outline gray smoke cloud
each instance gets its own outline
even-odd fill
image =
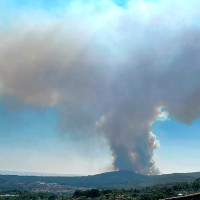
[[[28,20],[18,19],[13,26],[0,32],[0,89],[2,97],[7,95],[12,96],[25,103],[46,106],[53,106],[59,113],[61,126],[66,132],[70,132],[78,137],[85,137],[91,134],[103,134],[108,141],[114,158],[113,165],[115,169],[132,170],[139,173],[148,174],[160,173],[154,164],[153,153],[159,144],[151,130],[152,123],[161,116],[163,109],[180,122],[188,124],[200,116],[200,43],[199,10],[200,2],[196,0],[187,1],[169,0],[155,3],[131,1],[124,7],[119,7],[112,3],[102,1],[85,5],[78,2],[71,5],[66,12],[57,18],[43,19],[36,23],[34,16],[29,16]],[[30,24],[30,20],[35,23]]]

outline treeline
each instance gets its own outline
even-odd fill
[[[131,189],[127,190],[123,189],[113,189],[115,190],[107,189],[94,189],[82,191],[77,189],[71,197],[67,197],[65,193],[61,194],[44,193],[40,192],[16,191],[18,190],[6,191],[7,190],[0,191],[0,200],[85,200],[89,199],[100,200],[156,200],[176,196],[180,193],[185,195],[200,192],[200,179],[198,179],[193,182],[189,183],[185,182],[181,183],[175,183],[143,188],[144,189]]]
[[[180,193],[184,195],[200,192],[200,179],[198,179],[193,182],[189,183],[185,182],[183,183],[176,183],[163,185],[159,185],[152,187],[148,187],[141,189],[134,189],[126,190],[122,189],[110,190],[99,190],[95,189],[89,190],[84,191],[76,190],[73,196],[74,199],[82,200],[89,199],[103,200],[110,199],[110,200],[115,199],[136,200],[156,200],[171,197],[177,196]]]
[[[20,191],[16,190],[2,190],[4,191],[0,191],[0,200],[61,200],[64,198],[59,195],[53,194],[54,193],[37,192]]]

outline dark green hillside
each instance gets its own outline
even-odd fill
[[[73,177],[49,177],[29,176],[22,176],[4,175],[0,175],[0,182],[2,183],[5,182],[7,187],[10,183],[12,185],[17,183],[34,182],[38,181],[42,182],[53,183],[63,184],[71,186],[80,187],[86,187],[90,188],[99,187],[104,187],[108,185],[124,183],[124,182],[136,180],[142,180],[148,178],[148,176],[137,174],[131,171],[113,171],[115,172],[111,172],[99,174],[91,176]],[[0,187],[1,188],[4,186],[1,183]],[[11,188],[7,188],[9,189],[13,189],[13,187]]]
[[[191,200],[192,199],[200,199],[200,179],[198,179],[193,182],[189,183],[185,182],[179,183],[175,183],[160,185],[138,189],[131,189],[127,190],[123,189],[105,189],[101,190],[97,189],[81,190],[76,190],[70,194],[65,192],[63,193],[56,193],[55,191],[51,192],[32,191],[10,190],[0,190],[0,199],[3,200],[90,200],[88,199],[95,200],[158,200],[166,198],[174,197],[178,197],[177,200],[182,198]]]
[[[200,172],[193,172],[189,173],[180,173],[180,175],[186,175],[191,177],[198,178],[200,177]],[[179,174],[178,172],[177,174]]]
[[[126,189],[137,188],[142,188],[156,185],[163,184],[173,183],[186,182],[191,182],[195,180],[197,178],[193,178],[195,177],[179,174],[165,174],[163,175],[149,176],[149,178],[147,179],[136,181],[132,181],[121,184],[118,184],[110,186],[110,188],[122,188]]]
[[[55,183],[59,185],[74,187],[95,188],[123,188],[127,189],[132,188],[140,188],[147,187],[160,184],[174,183],[183,182],[193,182],[196,178],[200,178],[200,173],[196,172],[197,173],[182,173],[149,176],[138,174],[131,171],[115,171],[113,172],[104,173],[90,176],[74,177],[59,177],[25,176],[3,175],[0,175],[0,189],[29,189],[35,187],[35,184],[49,183],[47,184]]]
[[[115,199],[120,200],[156,200],[173,197],[180,197],[179,195],[186,197],[191,194],[195,195],[195,193],[198,200],[200,196],[200,179],[198,179],[193,182],[189,183],[188,182],[176,183],[157,185],[158,186],[147,187],[139,189],[131,189],[127,190],[123,189],[113,189],[99,190],[95,189],[83,191],[77,190],[74,193],[73,198],[69,198],[69,200],[72,199],[85,200],[87,199],[104,200],[108,199],[111,200]],[[186,199],[193,199],[194,196],[192,197]]]

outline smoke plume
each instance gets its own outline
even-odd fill
[[[158,172],[153,159],[153,153],[159,144],[151,130],[152,123],[159,118],[163,109],[169,113],[175,119],[183,123],[190,123],[200,116],[200,33],[199,19],[200,15],[198,9],[200,5],[199,0],[191,0],[189,6],[187,0],[171,0],[154,2],[132,1],[128,2],[126,6],[120,7],[111,2],[100,1],[96,3],[92,2],[85,4],[75,1],[56,17],[45,16],[38,23],[36,15],[27,14],[26,17],[16,18],[7,28],[0,30],[0,88],[1,96],[11,96],[25,103],[53,107],[57,110],[60,116],[60,125],[66,132],[70,132],[79,137],[85,137],[91,134],[103,134],[108,141],[114,158],[113,168],[120,170],[124,169],[146,174],[153,174]]]

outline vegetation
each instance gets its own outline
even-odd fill
[[[64,194],[58,194],[37,192],[33,192],[13,190],[8,191],[4,190],[0,191],[0,200],[85,200],[89,199],[100,200],[149,200],[156,200],[176,196],[180,193],[184,194],[188,194],[200,192],[200,179],[197,179],[193,182],[189,183],[185,182],[181,183],[175,183],[143,188],[144,189],[131,189],[127,190],[121,189],[113,189],[115,190],[107,189],[100,190],[96,189],[86,190],[85,191],[77,190],[74,193],[71,197],[67,197],[67,195],[63,193]]]
[[[198,192],[200,192],[200,179],[198,179],[193,182],[189,183],[185,182],[181,183],[176,183],[163,185],[159,185],[151,187],[147,187],[139,190],[140,189],[134,189],[126,190],[122,189],[108,190],[102,190],[98,192],[96,191],[91,190],[83,191],[75,191],[73,198],[80,200],[88,199],[89,198],[99,200],[115,199],[134,200],[156,200],[176,196],[181,193],[182,194],[187,195],[185,194],[190,194]],[[94,194],[96,194],[95,198]]]
[[[143,175],[135,173],[132,171],[127,171],[123,170],[125,171],[117,171],[99,174],[91,176],[70,177],[61,177],[33,176],[27,176],[7,175],[0,175],[0,189],[4,189],[8,188],[11,189],[16,188],[21,189],[22,186],[21,183],[32,182],[41,182],[52,183],[63,184],[74,187],[89,187],[87,188],[96,187],[102,187],[118,183],[123,183],[129,181],[136,180],[142,180],[148,178],[148,176]],[[5,187],[1,188],[4,183]]]
[[[114,189],[117,188],[122,188],[126,189],[137,188],[149,187],[154,185],[171,183],[182,182],[193,182],[196,178],[200,178],[200,172],[195,173],[175,174],[167,174],[163,175],[147,176],[135,173],[131,171],[116,171],[114,172],[110,172],[91,176],[73,177],[62,177],[30,176],[26,176],[4,175],[0,175],[0,189],[9,189],[30,190],[34,188],[39,188],[43,187],[45,182],[47,188],[51,187],[54,192],[54,188],[55,189],[54,185],[56,184],[63,188],[61,190],[67,189],[66,186],[71,187],[72,189],[80,187],[85,188],[99,188],[103,189],[110,188]],[[47,189],[48,191],[52,190]]]

